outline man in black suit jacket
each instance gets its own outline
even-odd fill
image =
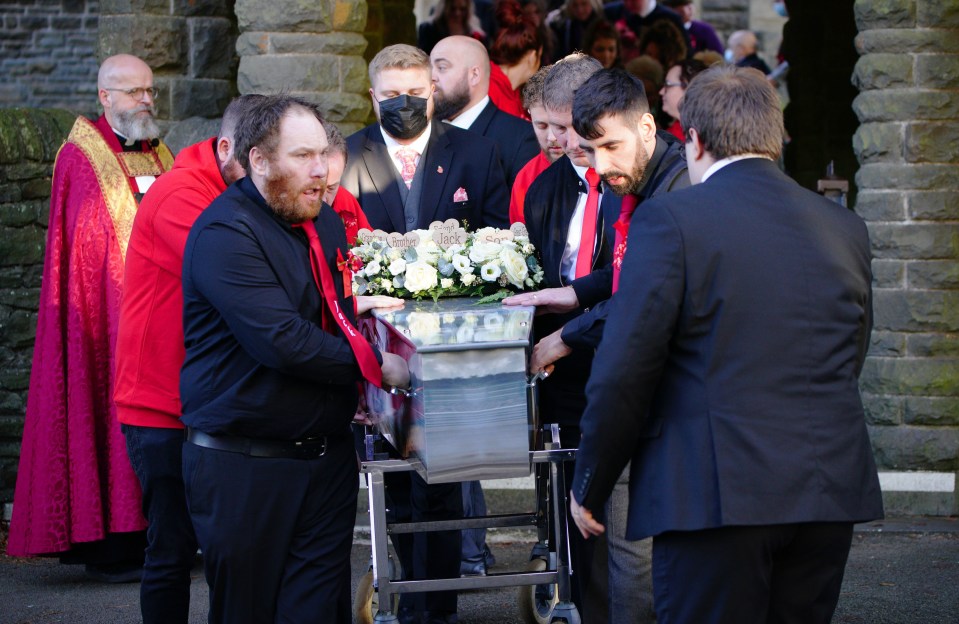
[[[628,538],[654,537],[653,555],[655,602],[660,622],[704,624],[755,622],[829,623],[837,601],[854,523],[882,517],[882,501],[857,383],[871,331],[870,247],[865,225],[855,214],[797,185],[775,167],[784,131],[778,96],[762,75],[744,68],[722,67],[700,74],[690,85],[681,108],[692,188],[649,200],[633,218],[620,281],[587,389],[588,402],[572,491],[574,520],[585,535],[604,531],[590,512],[603,504],[624,465],[631,460]]]
[[[490,64],[488,53],[482,43],[470,37],[462,36],[450,36],[442,40],[435,46],[430,54],[432,65],[432,77],[435,88],[435,116],[459,128],[480,134],[496,142],[509,190],[511,189],[517,174],[540,150],[531,123],[498,109],[489,98]]]
[[[581,162],[592,165],[605,182],[603,219],[606,227],[601,240],[602,258],[593,272],[574,280],[551,274],[559,270],[567,239],[564,220],[572,216],[561,208],[571,202],[565,198],[576,186],[560,180],[560,160],[540,175],[532,185],[526,199],[526,222],[533,242],[541,251],[548,289],[507,299],[505,303],[544,304],[544,308],[555,313],[536,317],[539,338],[531,362],[531,371],[553,365],[552,375],[541,386],[542,414],[559,414],[561,425],[574,425],[572,446],[578,446],[580,418],[585,408],[585,386],[605,317],[605,300],[611,296],[616,222],[620,219],[621,195],[649,197],[689,185],[682,151],[670,137],[658,135],[641,82],[618,69],[594,72],[570,97],[568,140],[575,141]],[[649,545],[625,542],[626,473],[611,500],[608,515],[612,530],[609,534],[609,612],[628,622],[650,622],[652,605],[649,575]],[[582,127],[576,120],[585,117],[601,122]],[[555,304],[569,296],[573,304],[562,307]],[[543,232],[553,240],[537,240],[535,232]],[[599,145],[584,151],[580,146],[594,143]],[[622,132],[610,132],[613,125]],[[551,121],[558,121],[554,112]]]
[[[485,226],[508,227],[509,196],[495,143],[469,132],[431,121],[434,103],[429,56],[418,49],[403,43],[383,48],[370,63],[371,98],[378,122],[347,137],[349,159],[340,184],[356,197],[372,226],[390,232],[403,232],[427,228],[432,221],[455,218],[475,229]],[[403,157],[408,158],[407,179],[403,177]]]

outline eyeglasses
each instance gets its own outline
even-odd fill
[[[684,87],[683,83],[679,82],[675,82],[668,81],[664,82],[664,88],[677,87]]]
[[[149,94],[152,99],[156,99],[159,92],[157,88],[152,86],[150,87],[141,87],[128,89],[110,88],[104,88],[104,90],[121,92],[137,100],[143,99],[144,95]]]

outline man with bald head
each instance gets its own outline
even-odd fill
[[[57,157],[53,174],[47,243],[23,440],[7,553],[18,556],[59,554],[64,563],[84,563],[91,577],[111,583],[140,580],[144,555],[146,521],[141,512],[141,489],[129,460],[113,402],[115,346],[127,244],[140,197],[173,163],[172,153],[159,141],[154,106],[157,94],[151,69],[138,57],[122,54],[105,59],[98,74],[98,98],[104,114],[94,121],[79,116]]]
[[[431,51],[432,79],[435,86],[435,116],[457,127],[480,134],[496,142],[507,183],[507,188],[511,189],[517,174],[539,151],[531,123],[499,110],[489,98],[490,72],[490,61],[485,47],[478,41],[468,36],[450,36],[441,40]]]
[[[736,31],[730,35],[726,52],[726,60],[739,67],[749,67],[761,71],[764,75],[768,75],[771,71],[767,64],[757,55],[758,44],[758,40],[756,36],[753,32],[746,30]]]

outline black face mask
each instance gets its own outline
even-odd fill
[[[380,117],[380,122],[384,130],[392,137],[403,140],[417,137],[424,131],[428,123],[427,114],[427,99],[408,95],[402,95],[379,101]]]

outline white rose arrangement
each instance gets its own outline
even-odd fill
[[[403,235],[361,230],[358,239],[360,244],[350,250],[344,264],[353,272],[353,292],[358,295],[388,294],[399,297],[417,299],[456,296],[480,296],[491,300],[500,299],[514,292],[536,288],[543,280],[543,272],[524,226],[518,224],[509,230],[483,228],[475,232],[465,232],[454,219],[444,223],[434,222],[428,230],[419,230]]]

